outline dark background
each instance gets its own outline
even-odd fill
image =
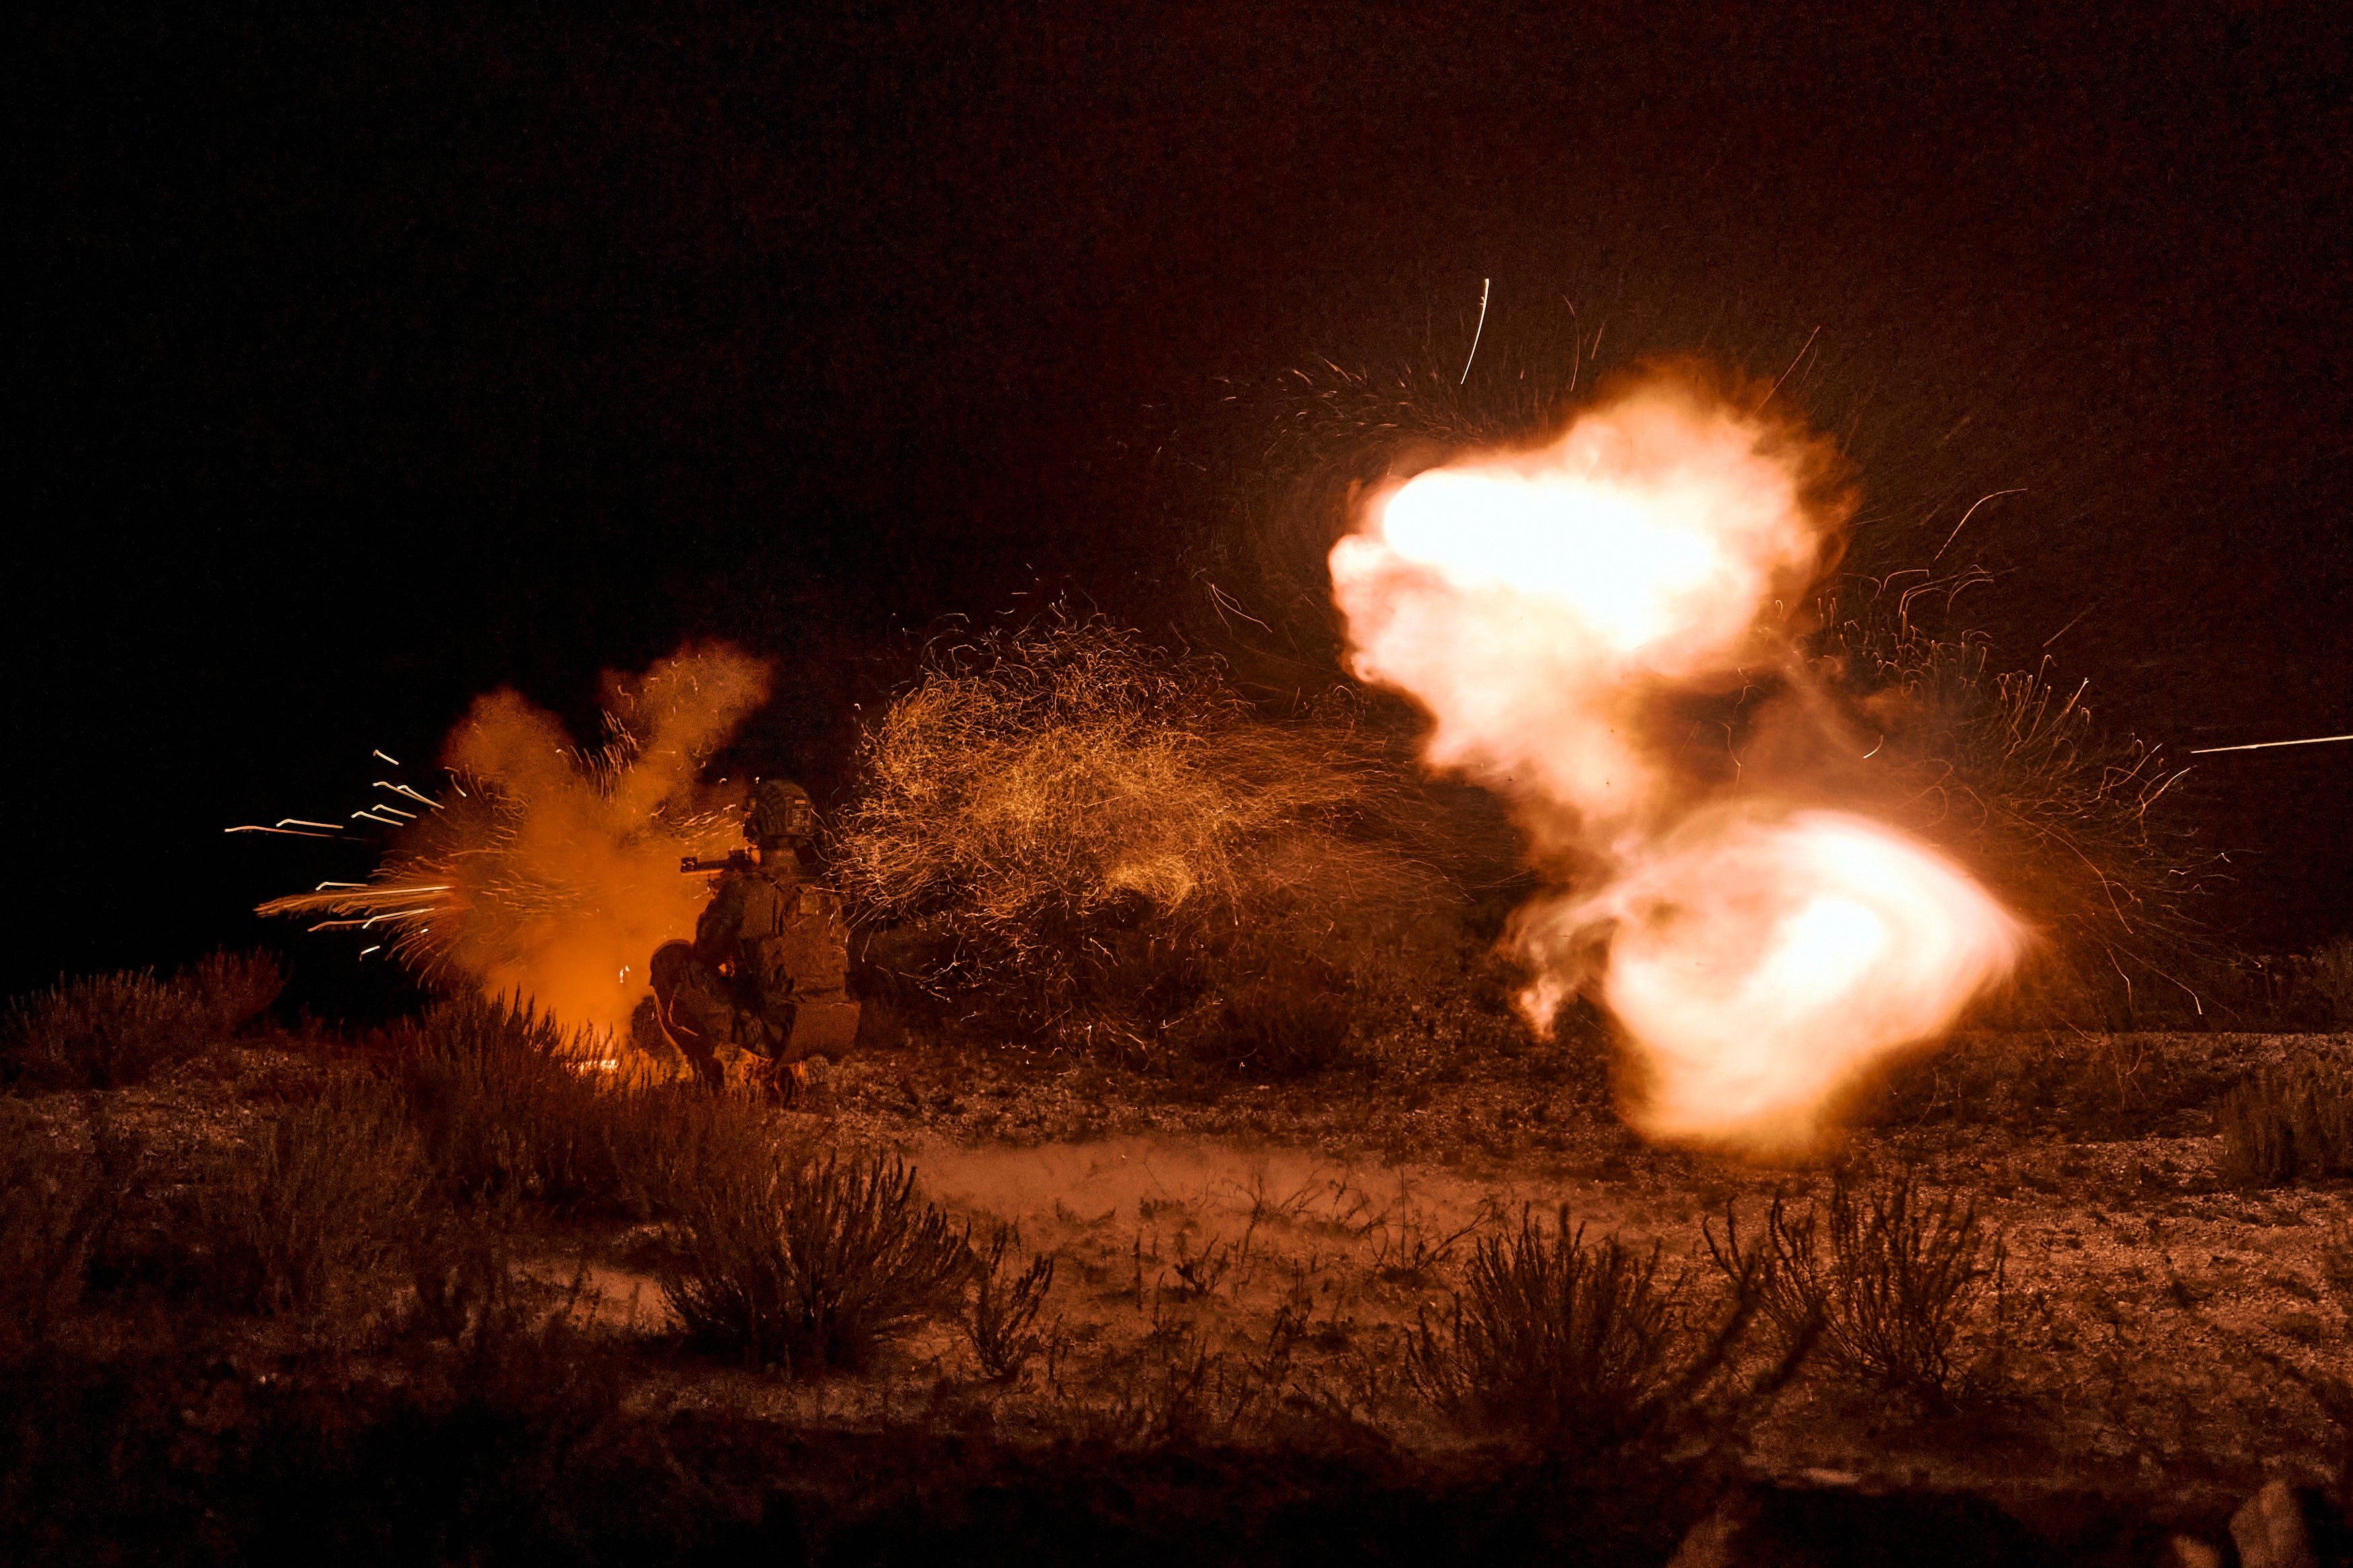
[[[309,842],[223,837],[227,825],[353,810],[387,752],[421,767],[475,693],[511,682],[589,734],[597,677],[721,636],[783,659],[778,698],[746,732],[746,756],[839,792],[857,728],[944,616],[987,620],[1061,593],[1150,630],[1198,616],[1205,496],[1247,501],[1263,434],[1223,398],[1298,364],[1460,366],[1484,277],[1494,286],[1472,390],[1558,375],[1562,343],[1599,330],[1603,359],[1698,349],[1769,378],[1849,446],[1869,492],[1858,563],[1924,564],[1973,500],[2000,489],[1938,563],[1995,573],[1957,611],[2015,667],[2052,655],[2109,725],[2176,749],[2353,731],[2353,482],[2348,471],[2348,30],[2336,7],[2274,7],[2249,19],[2134,8],[2111,24],[1972,5],[1970,18],[1753,6],[1737,19],[1507,8],[1008,7],[982,25],[911,10],[692,7],[652,23],[570,7],[470,25],[180,7],[166,20],[83,4],[33,24],[17,140],[28,190],[9,572],[8,992],[69,972],[178,961],[261,935],[254,901],[364,867]],[[2187,805],[2233,865],[2211,913],[2251,949],[2289,951],[2353,928],[2353,743],[2200,758]],[[310,967],[349,963],[321,938]]]

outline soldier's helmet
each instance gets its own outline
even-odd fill
[[[744,824],[744,837],[761,846],[790,840],[813,838],[817,830],[816,811],[807,793],[791,781],[771,779],[760,782]]]

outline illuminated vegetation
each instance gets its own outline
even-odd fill
[[[2226,1179],[2246,1187],[2274,1187],[2301,1177],[2322,1180],[2353,1175],[2353,1067],[2316,1058],[2298,1061],[2260,1074],[2234,1089],[2223,1100],[2219,1113],[2222,1142],[2221,1171]]]
[[[1763,1310],[1790,1349],[1809,1344],[1838,1374],[1936,1405],[1946,1403],[1958,1373],[1957,1342],[1975,1317],[1999,1310],[2004,1288],[2005,1243],[1980,1219],[1974,1204],[1950,1194],[1931,1198],[1908,1173],[1862,1182],[1839,1170],[1824,1199],[1793,1214],[1778,1196],[1767,1214],[1764,1235],[1751,1251],[1741,1250],[1736,1218],[1727,1213],[1723,1242],[1708,1234],[1709,1252],[1720,1268],[1737,1282],[1753,1281]]]
[[[1278,1076],[1340,1060],[1350,1020],[1340,994],[1393,1005],[1461,964],[1461,870],[1482,853],[1474,834],[1446,818],[1389,743],[1350,720],[1345,700],[1323,713],[1277,724],[1260,721],[1211,659],[1170,658],[1110,625],[1055,620],[941,657],[935,668],[884,714],[864,742],[861,793],[840,817],[833,874],[865,921],[898,922],[897,962],[923,989],[1029,1033],[1153,1057],[1240,1063]]]
[[[2248,1072],[2184,1070],[2147,1042],[2121,1041],[1996,1100],[1979,1091],[2031,1059],[1997,1058],[1866,1124],[1909,1173],[1890,1182],[1751,1171],[1634,1145],[1595,1093],[1567,1092],[1568,1048],[1451,1031],[1426,1050],[1299,1083],[1188,1082],[1103,1061],[923,1042],[834,1064],[798,1110],[581,1068],[585,1041],[530,1011],[464,1000],[357,1039],[262,1033],[119,1095],[25,1083],[2,1099],[0,1526],[36,1542],[104,1541],[149,1561],[195,1537],[248,1557],[331,1548],[358,1557],[657,1561],[748,1549],[860,1562],[918,1548],[952,1558],[1095,1529],[1107,1547],[1229,1528],[1282,1559],[1382,1560],[1398,1518],[1523,1555],[1570,1499],[1591,1561],[1658,1561],[1725,1496],[1724,1458],[1863,1445],[1902,1468],[1951,1424],[2000,1409],[2025,1426],[1986,1460],[2008,1473],[2021,1442],[2158,1430],[2177,1444],[2238,1416],[2160,1386],[2084,1394],[2070,1335],[2108,1335],[2120,1380],[2157,1378],[2184,1313],[2228,1323],[2219,1357],[2280,1370],[2260,1419],[2270,1463],[2286,1405],[2322,1453],[2346,1405],[2331,1357],[2343,1331],[2339,1178],[2313,1171],[2262,1202],[2307,1211],[2314,1223],[2241,1225],[2232,1248],[2267,1247],[2261,1305],[2196,1268],[2230,1155],[2232,1105],[2285,1102]],[[2032,1310],[2000,1300],[2007,1238],[2093,1214],[2149,1221],[2134,1262],[2031,1247]],[[988,1140],[985,1118],[1024,1108],[1100,1116],[1092,1129]],[[1484,1195],[1569,1181],[1597,1228]],[[1697,1217],[1726,1194],[1761,1229],[1710,1237]],[[1874,1402],[1866,1437],[1839,1399],[1858,1383]],[[2046,1089],[2083,1101],[2027,1116]],[[889,1150],[919,1146],[928,1184]]]
[[[234,955],[221,952],[170,981],[158,980],[151,970],[61,981],[44,994],[11,1002],[0,1025],[0,1079],[54,1088],[112,1089],[145,1081],[160,1072],[215,1047],[268,1009],[284,984],[273,960],[265,954]]]

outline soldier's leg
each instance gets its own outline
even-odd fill
[[[788,1000],[770,999],[765,1003],[749,1032],[757,1040],[759,1084],[762,1092],[789,1107],[797,1100],[798,1085],[805,1079],[793,1076],[786,1059],[793,1029],[793,1004]]]
[[[722,1081],[716,1048],[732,1038],[733,1009],[722,980],[694,958],[691,945],[678,941],[658,949],[649,968],[657,1001],[657,1022],[691,1064],[700,1080],[715,1087]]]

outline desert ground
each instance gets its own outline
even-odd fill
[[[2341,1176],[2249,1179],[2221,1127],[2226,1096],[2269,1073],[2353,1071],[2347,1033],[1980,1033],[1952,1039],[1855,1090],[1820,1152],[1782,1163],[1647,1144],[1620,1120],[1606,1038],[1573,1028],[1548,1044],[1435,1006],[1332,1069],[1255,1082],[1246,1063],[1196,1076],[914,1030],[824,1062],[793,1105],[726,1100],[720,1113],[797,1162],[895,1160],[980,1259],[863,1352],[829,1358],[720,1346],[681,1321],[675,1294],[694,1272],[692,1205],[622,1193],[529,1148],[553,1113],[509,1087],[502,1155],[406,1100],[428,1173],[375,1154],[362,1119],[327,1121],[335,1175],[301,1173],[301,1127],[363,1085],[396,1085],[426,1036],[256,1020],[121,1087],[14,1085],[10,1229],[22,1325],[11,1348],[10,1530],[44,1561],[237,1559],[321,1541],[364,1559],[669,1559],[1050,1561],[1115,1550],[1150,1562],[1393,1560],[1445,1548],[1547,1562],[2254,1562],[2249,1500],[2283,1482],[2316,1552],[2341,1551],[2353,1317],[2353,1187]],[[1711,1245],[1755,1246],[1778,1199],[1789,1218],[1820,1210],[1836,1185],[1866,1196],[1894,1191],[1973,1240],[1934,1377],[1904,1381],[1813,1342],[1798,1355],[1758,1311],[1701,1376],[1681,1383],[1736,1298]],[[1626,1386],[1672,1394],[1639,1417],[1589,1391],[1539,1419],[1441,1384],[1457,1300],[1514,1237],[1558,1239],[1562,1216],[1589,1251],[1649,1261],[1667,1338]],[[977,1291],[1008,1292],[1051,1275],[987,1354]],[[613,1089],[565,1064],[557,1074],[607,1100],[699,1091]],[[501,1179],[442,1180],[469,1158]]]

